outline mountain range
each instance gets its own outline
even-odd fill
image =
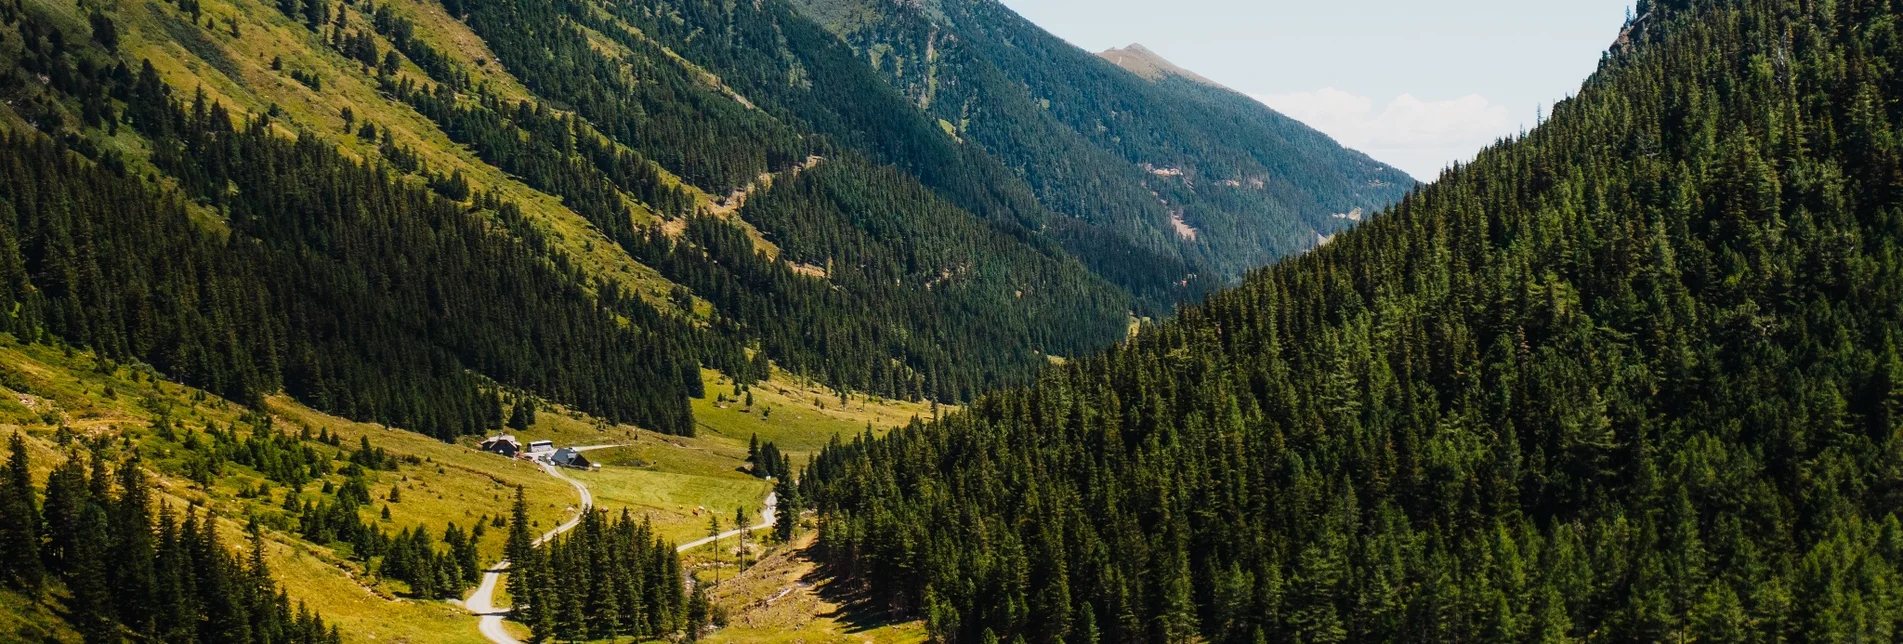
[[[1426,185],[1138,45],[1091,54],[988,0],[0,0],[0,389],[0,639],[67,642],[618,641],[1260,642],[1273,641],[1893,641],[1903,608],[1903,408],[1898,255],[1900,10],[1888,0],[1644,0],[1584,88],[1540,126]]]

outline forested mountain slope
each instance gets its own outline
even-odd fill
[[[895,166],[951,203],[979,217],[1020,242],[1053,257],[1074,256],[1093,272],[1133,295],[1142,314],[1166,313],[1176,302],[1196,299],[1214,282],[1172,251],[1148,248],[1095,223],[1059,215],[1003,163],[939,127],[833,35],[784,2],[731,3],[696,0],[657,0],[637,3],[572,3],[559,5],[571,19],[625,43],[654,42],[715,76],[755,107],[792,127],[824,135],[828,143],[865,160]],[[514,26],[522,17],[514,13],[497,26]],[[834,251],[818,247],[801,253],[809,256]]]
[[[1049,369],[1034,386],[995,393],[943,421],[830,448],[803,476],[802,495],[822,509],[821,544],[836,572],[928,622],[935,635],[960,642],[1555,641],[1895,641],[1903,603],[1903,162],[1895,125],[1903,120],[1903,8],[1887,0],[1836,1],[1641,1],[1637,18],[1584,88],[1531,134],[1498,146],[1325,247],[1274,266],[1109,353]]]
[[[677,237],[633,229],[613,236],[638,259],[710,301],[782,364],[845,387],[898,397],[955,400],[1024,376],[1048,354],[1075,355],[1115,340],[1125,325],[1133,297],[1088,270],[1059,245],[1048,214],[983,153],[936,132],[822,31],[776,3],[734,5],[730,13],[698,5],[466,0],[455,7],[514,73],[553,102],[600,126],[607,138],[635,146],[655,127],[712,137],[701,146],[733,158],[715,190],[726,191],[760,172],[775,173],[774,187],[751,199],[735,213],[773,246],[774,256],[758,257],[759,247],[734,226],[690,214]],[[1168,290],[1150,299],[1150,307],[1171,301]],[[697,171],[663,161],[662,165],[691,177]],[[681,111],[678,124],[653,116]],[[591,173],[585,158],[570,175]],[[690,108],[701,103],[727,106],[720,110]],[[666,146],[643,153],[662,159]],[[679,158],[683,164],[702,157],[690,152]]]
[[[48,188],[83,201],[111,191],[131,200],[182,201],[159,225],[211,231],[206,258],[258,240],[270,258],[204,263],[232,269],[226,313],[192,321],[187,293],[214,277],[149,265],[88,263],[104,248],[88,237],[46,237],[36,222],[20,222],[19,325],[160,367],[167,374],[244,401],[282,390],[324,409],[446,436],[476,431],[480,397],[517,390],[668,432],[692,431],[682,383],[705,365],[750,381],[774,363],[838,389],[906,399],[966,400],[985,389],[1022,382],[1051,357],[1090,353],[1123,336],[1130,314],[1160,315],[1243,268],[1298,249],[1352,222],[1326,214],[1386,202],[1404,179],[1350,200],[1336,189],[1388,171],[1291,122],[1298,149],[1324,149],[1326,162],[1280,153],[1248,118],[1280,119],[1258,106],[1189,128],[1145,134],[1145,170],[1064,134],[1017,137],[1014,125],[984,131],[1081,162],[1089,181],[1042,181],[1024,168],[1066,168],[1069,161],[1019,159],[935,119],[850,47],[787,2],[516,0],[134,0],[97,6],[60,0],[14,0],[7,5],[0,115],[18,161],[35,158]],[[1166,204],[1215,204],[1251,192],[1300,194],[1308,224],[1279,209],[1263,218],[1224,219]],[[1154,107],[1169,79],[1146,81],[1073,51],[1107,80],[1098,98],[1128,96]],[[1248,99],[1206,87],[1170,100],[1207,106]],[[999,116],[1064,129],[1027,101]],[[1243,239],[1254,251],[1221,259],[1194,249]],[[44,205],[23,184],[5,198],[19,211]],[[429,220],[438,241],[385,228]],[[299,182],[340,176],[338,198]],[[434,260],[495,276],[431,273]],[[30,299],[67,296],[48,317]],[[81,185],[91,163],[114,175]],[[261,170],[249,162],[265,157],[290,165]],[[103,217],[105,210],[31,217]],[[1222,158],[1220,172],[1186,162]],[[1219,140],[1265,149],[1243,155]],[[70,166],[61,149],[89,160]]]
[[[840,35],[886,80],[950,132],[985,149],[1019,175],[1051,210],[1097,227],[1146,250],[1181,260],[1225,280],[1284,256],[1303,251],[1355,222],[1343,216],[1359,208],[1369,213],[1395,201],[1415,184],[1406,174],[1375,161],[1236,92],[1173,74],[1144,78],[1064,42],[993,0],[793,0],[801,9]]]
[[[0,41],[4,163],[21,168],[4,187],[11,310],[4,326],[27,339],[59,338],[246,402],[283,390],[321,409],[446,437],[482,431],[490,400],[504,391],[543,397],[605,418],[680,434],[694,431],[686,394],[704,364],[750,382],[776,363],[840,389],[908,399],[960,400],[1024,377],[1053,356],[1087,353],[1122,336],[1136,298],[1079,263],[1060,241],[1061,227],[997,162],[933,129],[848,53],[828,59],[847,68],[835,74],[895,97],[837,125],[770,93],[753,102],[736,90],[765,87],[725,82],[601,5],[531,1],[338,3],[328,0],[145,0],[97,6],[54,0],[8,1]],[[1147,295],[1146,313],[1190,293],[1184,285]],[[921,124],[911,130],[861,127],[880,120]]]

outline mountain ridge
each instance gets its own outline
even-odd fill
[[[1174,76],[1223,89],[1230,89],[1221,84],[1175,64],[1138,42],[1121,48],[1112,48],[1096,53],[1101,57],[1132,73],[1149,80],[1156,81],[1168,76]]]
[[[1241,95],[1170,74],[1152,82],[1055,37],[994,0],[950,0],[925,4],[882,0],[794,0],[799,9],[841,37],[889,83],[938,120],[941,126],[1002,160],[1060,214],[1106,230],[1154,252],[1184,258],[1202,275],[1226,282],[1259,265],[1312,248],[1320,238],[1346,227],[1330,215],[1359,207],[1373,212],[1414,186],[1413,179]],[[1177,220],[1201,232],[1193,237],[1178,234]]]

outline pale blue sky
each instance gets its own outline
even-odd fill
[[[1139,42],[1180,65],[1259,99],[1425,181],[1450,162],[1466,160],[1492,140],[1531,127],[1543,107],[1574,92],[1615,38],[1633,3],[1629,0],[1172,0],[1001,0],[1027,18],[1079,46],[1094,51]]]

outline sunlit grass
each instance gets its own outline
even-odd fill
[[[709,597],[728,612],[728,624],[702,641],[716,643],[814,644],[824,642],[872,642],[882,644],[918,644],[927,640],[922,621],[892,622],[861,607],[844,606],[824,580],[815,575],[815,564],[805,556],[804,548],[810,546],[813,537],[809,533],[790,547],[780,548],[738,576],[713,586]]]
[[[756,435],[763,441],[772,441],[793,460],[796,468],[803,465],[807,456],[817,452],[836,436],[845,441],[870,429],[878,435],[909,422],[914,417],[929,419],[933,413],[932,404],[869,398],[855,393],[843,405],[837,394],[813,383],[777,371],[773,379],[752,386],[753,405],[746,405],[746,394],[735,394],[732,381],[713,371],[703,373],[708,397],[692,401],[696,419],[703,436],[725,440],[737,445],[744,451],[747,442]]]

